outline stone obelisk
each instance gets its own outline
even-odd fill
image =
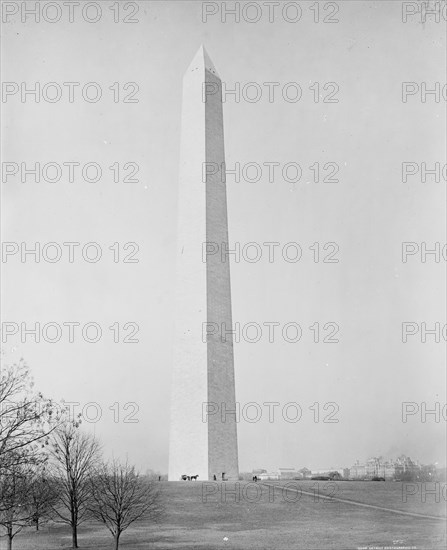
[[[221,253],[204,256],[203,251],[207,242],[228,248],[228,232],[226,187],[221,168],[225,160],[221,80],[205,49],[201,46],[184,76],[183,93],[178,213],[178,234],[176,308],[171,405],[171,423],[168,480],[179,480],[182,475],[199,475],[199,480],[238,480],[238,466],[236,416],[229,411],[235,411],[235,390],[233,344],[231,333],[222,337],[220,327],[232,328],[229,257],[223,259]],[[218,333],[206,335],[206,323],[219,327]],[[218,166],[220,170],[206,169],[206,166]]]

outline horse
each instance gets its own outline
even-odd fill
[[[195,476],[191,476],[191,480],[195,480],[196,481],[199,476],[200,475],[193,475]]]

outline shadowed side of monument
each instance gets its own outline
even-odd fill
[[[205,323],[232,327],[230,275],[229,263],[216,254],[202,259],[202,247],[205,241],[228,245],[228,233],[226,187],[219,173],[209,174],[204,169],[206,163],[221,166],[225,162],[221,82],[216,70],[205,49],[201,46],[184,76],[183,92],[181,151],[179,187],[176,316],[172,389],[170,446],[169,457],[169,480],[178,480],[183,475],[199,475],[199,480],[238,479],[238,462],[236,418],[234,414],[220,415],[221,406],[229,411],[235,409],[235,388],[232,334],[221,339],[220,332],[203,337]],[[206,403],[211,403],[219,408],[219,413],[206,416]],[[206,85],[213,93],[203,94]]]
[[[237,431],[234,413],[225,411],[235,411],[235,389],[233,343],[231,332],[222,334],[222,325],[230,331],[232,326],[230,267],[228,259],[223,261],[221,254],[212,254],[207,256],[207,309],[208,321],[218,326],[219,330],[208,335],[208,401],[217,405],[219,413],[208,416],[208,449],[210,474],[220,478],[223,472],[228,479],[238,479]],[[215,90],[215,93],[206,94],[205,112],[206,128],[206,162],[212,166],[222,167],[225,161],[222,97],[222,87],[220,78],[215,71],[205,68],[205,83],[208,90]],[[222,178],[223,170],[207,170],[206,179],[207,242],[217,243],[219,247],[228,247],[228,227],[226,185]]]

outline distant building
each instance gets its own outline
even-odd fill
[[[275,471],[268,471],[265,469],[254,469],[252,473],[257,476],[259,480],[304,480],[319,477],[326,477],[332,480],[373,480],[378,478],[386,480],[407,481],[428,481],[432,479],[445,479],[446,475],[446,468],[437,469],[436,465],[424,466],[413,460],[405,455],[402,455],[394,459],[386,459],[382,457],[371,457],[361,463],[358,459],[351,468],[335,467],[318,468],[310,470],[306,467],[299,469],[292,467],[282,467]]]
[[[260,473],[257,477],[259,477],[257,478],[263,481],[268,480],[279,480],[280,478],[279,473],[277,472],[262,472],[264,473]]]
[[[312,477],[316,476],[320,476],[331,477],[335,475],[333,474],[337,474],[338,475],[334,477],[347,478],[349,477],[349,469],[344,468],[340,468],[330,467],[332,468],[312,469],[311,474]]]
[[[309,469],[305,467],[297,471],[302,475],[303,480],[304,479],[310,479],[310,478],[312,474],[311,470],[309,470]]]
[[[279,468],[278,471],[279,479],[302,479],[302,474],[295,468]]]
[[[355,464],[350,468],[350,472],[349,477],[352,479],[365,479],[366,477],[366,465],[364,464],[360,464],[358,460],[357,460]]]
[[[349,479],[360,479],[369,480],[375,478],[383,478],[386,480],[399,480],[409,476],[417,476],[421,470],[421,466],[413,461],[408,457],[402,455],[395,460],[384,459],[381,457],[372,457],[361,463],[357,460],[355,464],[349,469]]]

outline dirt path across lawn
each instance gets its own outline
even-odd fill
[[[370,504],[363,503],[361,502],[318,494],[318,498],[350,504],[357,506],[389,512],[401,515],[434,520],[446,521],[447,519],[439,516],[427,515],[388,508]],[[315,497],[315,493],[295,488],[287,487],[287,491],[295,492],[296,493],[309,495]],[[284,486],[261,482],[257,482],[267,487],[272,486],[276,489],[284,490]]]

